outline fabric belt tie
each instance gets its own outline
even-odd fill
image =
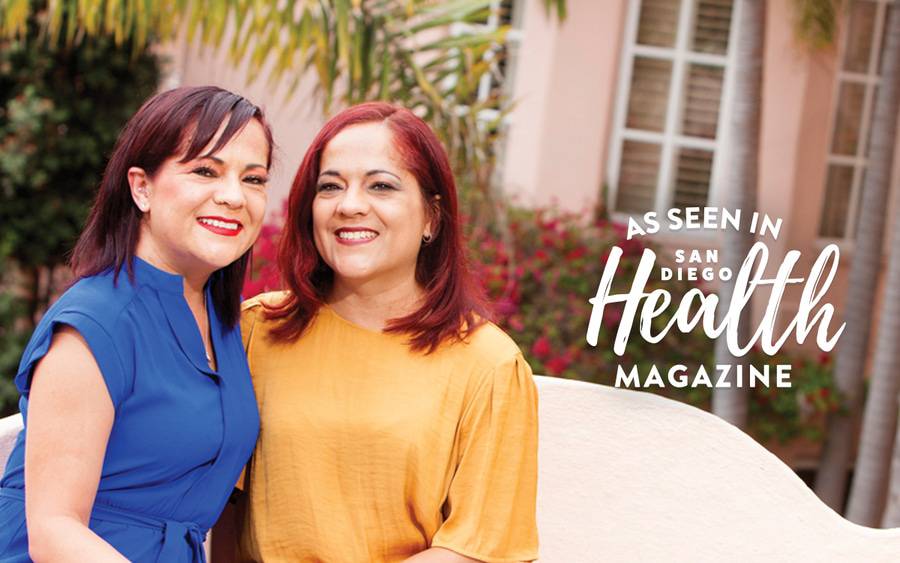
[[[91,518],[102,521],[132,526],[139,526],[162,532],[164,537],[162,548],[159,555],[159,561],[169,563],[206,563],[206,558],[203,544],[208,530],[193,522],[182,522],[145,514],[134,511],[113,507],[95,502],[92,511]],[[24,501],[24,491],[18,489],[0,488],[0,497],[12,498]],[[191,550],[188,554],[185,549],[185,540],[190,546]]]

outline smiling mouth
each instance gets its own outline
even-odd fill
[[[377,232],[369,229],[362,229],[358,230],[354,229],[340,229],[335,231],[335,235],[339,242],[347,244],[356,244],[368,242],[379,236]]]
[[[214,233],[225,236],[236,236],[242,229],[242,225],[239,221],[228,220],[220,218],[202,217],[197,219],[201,226]]]

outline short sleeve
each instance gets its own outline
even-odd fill
[[[432,547],[444,547],[465,556],[488,562],[532,561],[538,557],[538,544],[536,520],[537,454],[538,437],[537,394],[530,367],[518,353],[514,358],[500,365],[480,383],[462,416],[458,465],[452,479],[444,510],[445,520],[433,538]]]
[[[100,370],[114,407],[118,408],[130,388],[128,377],[116,348],[115,342],[107,330],[99,323],[87,314],[77,311],[62,311],[49,320],[33,338],[23,355],[15,381],[18,390],[26,399],[30,391],[34,368],[40,359],[44,357],[49,350],[54,332],[61,325],[71,326],[80,334],[87,344]]]
[[[253,333],[260,315],[263,314],[264,307],[260,295],[243,302],[241,306],[241,310],[240,327],[243,346],[248,358],[248,363],[250,360],[250,350]]]

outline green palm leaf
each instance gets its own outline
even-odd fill
[[[0,0],[0,37],[23,37],[28,16],[33,12],[47,12],[41,19],[48,41],[74,43],[100,36],[112,36],[119,45],[129,40],[137,53],[150,42],[172,40],[186,27],[188,40],[211,48],[226,44],[228,55],[236,65],[246,63],[251,81],[265,68],[273,84],[287,80],[289,95],[307,73],[314,73],[325,113],[336,104],[343,105],[371,99],[389,100],[413,108],[428,119],[448,147],[462,176],[461,183],[486,191],[488,174],[475,168],[489,164],[493,137],[486,132],[497,128],[478,120],[483,109],[503,114],[503,98],[493,94],[481,99],[476,96],[483,79],[496,66],[486,56],[504,42],[507,30],[484,26],[492,8],[492,0],[221,0],[213,3],[194,0],[50,0],[46,3],[23,0]],[[545,8],[564,20],[566,0],[544,0]]]

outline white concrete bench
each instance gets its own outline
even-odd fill
[[[538,515],[542,562],[569,563],[606,561],[763,562],[831,561],[900,562],[900,529],[880,530],[853,525],[823,504],[787,466],[744,433],[704,411],[646,393],[537,376],[540,399],[540,435]],[[22,422],[18,416],[0,420],[0,461],[4,461]]]
[[[17,414],[4,418],[0,418],[0,468],[5,468],[6,462],[13,447],[17,437],[23,426],[21,415]]]

